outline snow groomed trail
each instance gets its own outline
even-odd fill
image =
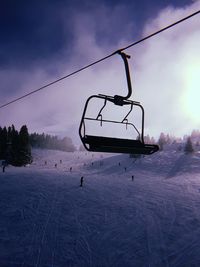
[[[200,155],[187,156],[180,153],[160,152],[150,157],[141,158],[136,161],[124,155],[95,154],[82,152],[68,153],[53,151],[35,150],[34,159],[32,166],[19,168],[8,167],[5,173],[0,173],[1,184],[0,189],[0,267],[156,267],[200,267]],[[80,176],[84,177],[83,187],[80,187]]]

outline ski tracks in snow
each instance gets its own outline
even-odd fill
[[[36,258],[37,260],[35,266],[35,267],[39,267],[40,265],[42,253],[43,249],[44,250],[46,235],[47,237],[47,228],[49,224],[51,217],[57,218],[56,217],[54,213],[55,206],[57,199],[57,192],[58,190],[56,185],[56,187],[53,198],[52,202],[49,207],[49,212],[48,210],[47,216],[42,228],[41,229],[39,245],[38,250],[38,254]],[[52,260],[54,257],[54,249],[51,253],[52,257],[51,255]],[[56,240],[54,240],[54,245],[56,242]],[[53,259],[52,261],[52,267],[53,267]],[[53,231],[53,230],[54,229],[50,230]],[[55,236],[56,238],[56,235]]]
[[[82,224],[77,211],[80,209],[78,208],[76,203],[73,203],[72,206],[74,213],[76,224],[78,231],[76,243],[76,251],[80,258],[82,258],[85,263],[87,263],[87,265],[88,267],[92,267],[92,253],[91,248],[87,239],[87,236],[90,232],[89,225],[84,225]],[[84,194],[82,191],[82,195]]]
[[[199,228],[200,224],[200,198],[198,177],[177,176],[172,179],[166,179],[166,170],[162,173],[160,168],[159,176],[147,169],[152,159],[148,159],[146,168],[142,169],[142,161],[135,169],[129,166],[130,159],[121,160],[121,155],[115,162],[112,158],[102,165],[92,157],[84,158],[85,154],[80,157],[74,153],[58,164],[56,170],[49,154],[48,164],[39,166],[39,171],[34,165],[28,170],[17,170],[22,173],[24,186],[21,192],[27,190],[23,202],[27,204],[21,208],[21,203],[15,206],[20,208],[24,226],[28,225],[26,236],[19,245],[25,251],[18,258],[21,263],[20,267],[107,267],[119,267],[123,266],[128,267],[138,266],[145,267],[177,267],[200,266],[199,248],[200,240]],[[83,187],[79,186],[80,178],[83,174],[84,182]],[[134,181],[130,180],[133,173],[135,177]],[[7,186],[15,186],[13,182]],[[71,166],[73,171],[68,171]],[[26,198],[30,192],[30,198]],[[128,166],[124,171],[124,166]],[[27,181],[31,182],[27,185]]]
[[[177,249],[171,254],[172,258],[173,266],[190,266],[188,265],[195,266],[200,266],[200,262],[199,253],[199,245],[200,235],[199,231],[200,225],[200,198],[198,190],[200,183],[197,175],[192,181],[190,175],[184,177],[183,182],[180,186],[180,188],[185,199],[182,203],[177,210],[178,216],[181,218],[177,219],[177,225],[185,230],[183,235],[179,237],[181,242]],[[177,233],[175,232],[175,233],[177,237]]]
[[[44,266],[48,263],[49,267],[54,267],[55,250],[55,246],[57,241],[57,234],[59,223],[60,212],[58,204],[59,202],[58,185],[53,186],[53,189],[45,191],[45,186],[39,193],[38,191],[37,197],[39,197],[39,203],[33,218],[31,218],[34,222],[32,232],[28,234],[31,236],[30,244],[27,252],[25,255],[24,260],[21,266],[24,267],[32,263],[31,267],[32,266],[37,267]],[[51,265],[49,265],[49,262],[51,262]]]

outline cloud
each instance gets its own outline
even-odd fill
[[[138,89],[141,97],[148,111],[147,116],[147,124],[151,128],[153,133],[164,131],[176,135],[182,135],[185,133],[190,133],[192,129],[200,127],[200,121],[195,120],[200,113],[198,109],[199,114],[189,113],[186,110],[182,99],[186,91],[192,91],[192,79],[186,83],[186,74],[193,68],[200,73],[200,59],[198,55],[198,45],[200,42],[200,26],[199,15],[196,16],[147,41],[141,48],[142,51],[140,59],[138,57],[140,69],[136,75],[138,76]],[[149,23],[144,30],[144,35],[147,35],[188,15],[198,10],[200,6],[200,2],[197,2],[187,7],[176,9],[172,7],[168,7],[160,12],[159,16]],[[193,98],[198,98],[200,95],[194,95]]]
[[[197,16],[139,45],[126,51],[131,55],[130,66],[133,85],[133,95],[132,99],[141,101],[145,108],[146,113],[146,132],[157,137],[161,131],[177,135],[182,135],[200,126],[199,124],[184,107],[183,103],[184,96],[190,85],[185,79],[189,69],[193,67],[193,62],[197,60],[198,69],[198,55],[199,31],[200,27],[199,20]],[[45,132],[51,134],[68,135],[78,144],[78,128],[85,101],[92,94],[105,94],[112,95],[119,94],[126,95],[127,89],[123,63],[120,57],[116,55],[78,74],[49,87],[40,92],[1,110],[1,125],[8,125],[15,124],[18,128],[26,123],[30,131]],[[130,11],[124,6],[117,6],[112,13],[110,7],[102,6],[98,9],[94,9],[94,13],[72,11],[71,16],[67,21],[63,18],[63,28],[69,28],[69,20],[74,32],[70,47],[68,38],[65,39],[66,47],[61,51],[62,58],[46,61],[48,63],[45,69],[43,64],[28,70],[14,68],[0,71],[0,75],[4,82],[3,88],[8,88],[8,92],[1,93],[1,102],[6,102],[7,93],[11,99],[24,94],[90,63],[129,43],[131,34],[135,24],[134,18],[130,21]],[[144,36],[191,13],[199,8],[199,2],[195,2],[184,8],[177,8],[169,7],[161,11],[153,20],[149,21],[144,30]],[[122,14],[127,15],[125,21],[119,21],[120,8],[124,9]],[[124,25],[128,25],[123,32]],[[113,115],[114,111],[110,110]]]

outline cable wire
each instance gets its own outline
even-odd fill
[[[120,49],[104,57],[85,66],[79,69],[49,83],[41,87],[30,92],[12,100],[0,106],[0,109],[5,107],[20,100],[29,96],[50,86],[63,80],[80,72],[88,68],[105,60],[116,54],[140,43],[172,27],[183,22],[183,21],[187,20],[192,17],[200,13],[200,10],[197,11],[173,23],[151,34],[137,41],[132,43],[127,46]]]

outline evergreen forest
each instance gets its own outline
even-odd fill
[[[14,125],[7,127],[0,127],[0,160],[4,160],[5,164],[10,164],[14,166],[23,166],[32,162],[31,148],[52,149],[65,151],[72,152],[76,150],[76,149],[72,142],[71,138],[67,137],[60,139],[56,136],[35,133],[29,134],[27,126],[23,125],[19,131],[16,130]]]
[[[14,125],[10,126],[7,129],[6,127],[2,128],[0,126],[0,159],[5,160],[6,164],[10,164],[16,166],[21,166],[32,163],[31,149],[28,130],[26,125],[22,126],[19,132],[15,129]]]

